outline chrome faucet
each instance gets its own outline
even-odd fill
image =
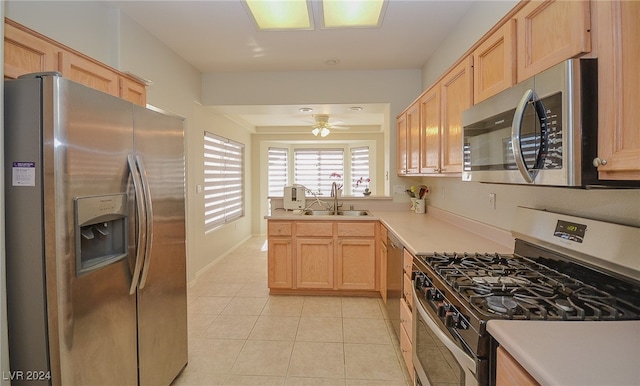
[[[334,199],[334,204],[333,209],[334,215],[337,215],[338,213],[338,205],[339,207],[338,200],[338,188],[336,183],[335,180],[332,184],[331,191],[331,197],[335,198]]]

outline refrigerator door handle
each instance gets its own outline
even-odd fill
[[[144,200],[146,204],[146,233],[147,231],[144,258],[144,264],[140,280],[139,287],[140,289],[144,288],[149,271],[150,259],[153,237],[153,214],[151,196],[148,179],[144,163],[141,156],[137,154],[136,159],[136,163],[140,172],[142,187],[144,194]]]
[[[138,217],[135,253],[136,255],[134,268],[129,293],[131,295],[135,294],[140,277],[144,258],[144,252],[141,246],[146,245],[147,231],[147,223],[142,183],[133,155],[129,153],[128,158],[128,164],[134,187],[136,206],[136,212]]]

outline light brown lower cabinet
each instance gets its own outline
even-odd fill
[[[402,323],[400,330],[400,335],[399,339],[400,343],[400,349],[409,373],[411,377],[412,381],[414,381],[415,372],[413,367],[412,348],[411,334],[411,330],[407,331],[405,328],[405,323]],[[403,307],[402,304],[405,303],[401,299],[401,318],[402,316]]]
[[[267,254],[268,266],[268,282],[270,288],[291,288],[293,285],[293,246],[292,240],[293,224],[287,221],[269,221],[267,230],[268,238],[268,250]]]
[[[500,346],[497,350],[496,386],[511,386],[515,385],[524,386],[536,386],[540,385],[503,347],[502,347]]]
[[[336,285],[338,289],[363,290],[374,290],[376,287],[376,260],[375,239],[342,239],[338,242],[337,267],[336,265],[337,281]]]
[[[291,288],[293,285],[293,246],[290,238],[272,237],[268,241],[268,280],[270,288]]]
[[[379,225],[377,221],[290,221],[268,220],[268,285],[272,293],[299,292],[306,293],[316,290],[324,294],[332,292],[341,293],[350,293],[361,292],[375,296],[380,290],[380,267],[377,231]]]
[[[400,300],[400,320],[401,324],[400,333],[400,348],[412,381],[415,381],[415,372],[413,367],[412,348],[413,326],[413,316],[412,311],[414,306],[413,301],[413,286],[412,282],[413,260],[413,255],[405,249],[403,253],[403,280],[402,297]]]
[[[296,284],[297,288],[332,289],[334,284],[334,272],[333,266],[334,262],[333,243],[333,238],[304,238],[302,239],[296,239]]]

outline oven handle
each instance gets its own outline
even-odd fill
[[[423,307],[417,296],[415,286],[413,290],[414,303],[417,311],[420,315],[427,325],[438,338],[449,350],[456,359],[460,365],[466,368],[475,376],[476,374],[476,364],[474,358],[469,356],[459,347],[438,327],[436,323],[426,311]]]

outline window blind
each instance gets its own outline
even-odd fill
[[[369,146],[364,147],[357,147],[351,148],[351,194],[354,195],[363,193],[365,188],[369,187],[369,185],[365,180],[370,177],[370,173],[369,164],[370,160],[369,153]],[[364,180],[357,188],[356,183],[361,178]]]
[[[339,186],[344,184],[344,149],[294,149],[294,183],[303,185],[312,191],[317,192],[321,195],[329,196],[331,192],[331,187],[333,182],[337,182]],[[330,177],[334,173],[341,177]]]
[[[240,143],[213,134],[205,131],[204,143],[204,218],[205,232],[238,218],[244,216],[244,145]]]
[[[268,196],[282,196],[284,191],[284,187],[288,185],[288,149],[282,148],[268,147]]]

